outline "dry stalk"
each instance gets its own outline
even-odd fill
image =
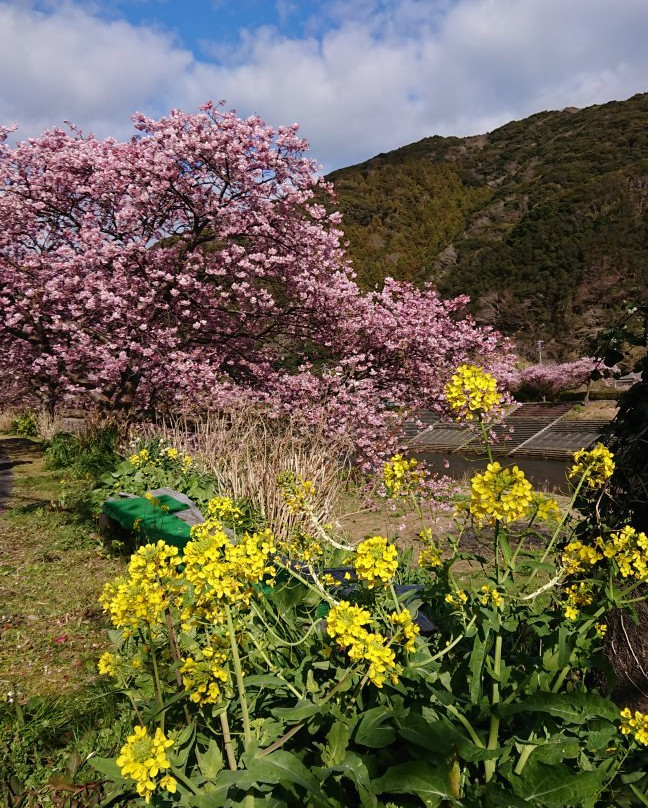
[[[304,480],[311,480],[315,485],[314,514],[321,525],[334,520],[335,507],[348,485],[351,472],[350,460],[352,448],[350,441],[332,439],[322,428],[307,426],[296,419],[272,419],[261,408],[249,405],[232,411],[207,413],[198,418],[184,417],[139,429],[138,434],[160,435],[177,448],[194,456],[201,466],[216,476],[221,491],[236,498],[248,498],[261,513],[277,536],[286,537],[301,518],[290,512],[277,485],[277,476],[288,470]]]

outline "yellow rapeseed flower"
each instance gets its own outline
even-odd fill
[[[109,675],[115,677],[117,674],[117,670],[119,665],[122,660],[121,656],[106,651],[100,658],[97,664],[98,672],[102,675]]]
[[[511,522],[528,515],[533,498],[531,485],[517,465],[510,468],[503,468],[498,461],[488,464],[485,471],[474,476],[471,481],[471,493],[470,512],[479,523],[493,525],[497,522]]]
[[[327,618],[327,633],[336,641],[338,646],[346,651],[351,661],[368,664],[367,677],[377,687],[381,688],[388,676],[395,685],[398,680],[399,668],[395,661],[394,652],[385,644],[385,640],[379,633],[367,631],[365,627],[371,623],[371,614],[361,607],[352,605],[346,601],[342,601],[331,609]]]
[[[227,659],[226,653],[209,648],[204,650],[198,658],[189,657],[182,660],[183,664],[180,668],[180,672],[185,690],[190,693],[190,700],[198,704],[218,703],[223,698],[222,685],[229,681],[229,674],[224,665]]]
[[[420,567],[434,568],[442,566],[442,560],[441,553],[434,542],[432,530],[429,528],[425,528],[418,533],[423,543],[417,562]]]
[[[389,620],[395,626],[395,638],[402,634],[401,641],[405,650],[409,652],[413,651],[415,647],[415,641],[420,632],[420,628],[413,620],[411,615],[408,610],[404,609],[400,612],[393,611],[389,616]]]
[[[582,581],[566,588],[567,598],[563,605],[565,616],[568,620],[576,620],[580,612],[582,606],[587,606],[593,604],[593,595],[590,582]]]
[[[421,486],[425,479],[425,472],[417,470],[418,462],[415,458],[406,459],[400,454],[396,454],[388,461],[383,464],[383,483],[385,491],[387,497],[405,496],[420,491]]]
[[[377,583],[386,584],[392,579],[398,567],[398,555],[396,547],[388,542],[386,538],[379,536],[373,536],[358,544],[353,561],[357,577],[368,582],[368,589],[373,588]]]
[[[636,740],[643,745],[648,745],[648,715],[639,711],[631,712],[629,708],[624,708],[620,714],[622,719],[620,729],[623,735],[633,734]]]
[[[478,418],[492,410],[501,403],[502,398],[497,389],[497,381],[492,375],[473,365],[463,364],[458,367],[445,388],[447,400],[451,408],[458,416],[468,420]]]
[[[561,561],[564,571],[567,576],[587,571],[589,567],[593,566],[599,561],[603,559],[603,555],[594,548],[590,546],[584,545],[580,540],[575,540],[566,545],[561,555]]]
[[[243,512],[233,501],[230,497],[224,496],[219,496],[211,499],[208,504],[208,515],[215,518],[231,524],[240,524],[243,518]]]
[[[120,768],[122,776],[126,777],[135,781],[137,793],[149,804],[151,796],[158,786],[171,793],[176,793],[176,780],[168,774],[156,782],[159,775],[171,765],[166,753],[167,749],[173,745],[173,741],[167,738],[161,729],[157,728],[154,736],[150,736],[145,727],[135,727],[132,735],[128,736],[126,744],[122,747],[116,762]]]
[[[569,478],[585,479],[585,484],[591,488],[600,488],[613,473],[615,469],[615,465],[612,452],[599,441],[592,450],[581,449],[574,454],[574,464],[569,473]]]
[[[130,463],[138,468],[140,468],[146,465],[150,462],[150,454],[147,448],[143,449],[130,455],[128,459]]]
[[[502,595],[494,588],[489,587],[487,584],[481,587],[482,594],[481,599],[482,604],[487,605],[491,603],[495,608],[499,608],[502,602]]]

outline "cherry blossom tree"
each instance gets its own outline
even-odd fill
[[[329,213],[320,201],[333,190],[317,175],[318,165],[303,155],[307,147],[294,125],[275,130],[256,117],[242,119],[210,102],[193,115],[176,110],[157,121],[135,114],[132,119],[139,134],[126,143],[58,129],[11,146],[3,129],[0,150],[0,342],[5,380],[0,390],[29,390],[51,408],[64,401],[90,402],[105,411],[187,406],[187,402],[221,407],[246,397],[264,401],[278,411],[299,408],[307,418],[325,417],[334,429],[364,427],[367,444],[385,429],[395,409],[438,406],[440,390],[456,364],[469,358],[488,362],[510,350],[493,330],[479,328],[461,312],[465,298],[443,303],[434,292],[388,281],[382,291],[362,296],[343,252],[338,213]]]
[[[601,361],[594,358],[584,357],[574,361],[556,364],[538,364],[530,366],[506,377],[508,386],[512,393],[518,393],[524,390],[546,399],[554,400],[560,392],[577,388],[590,381],[592,374],[597,368],[601,369]]]

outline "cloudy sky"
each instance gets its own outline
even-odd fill
[[[0,0],[0,124],[17,123],[24,138],[67,120],[101,136],[129,137],[132,133],[129,117],[135,109],[156,116],[175,106],[191,111],[207,99],[225,100],[242,115],[257,113],[274,125],[298,121],[316,159],[329,171],[433,134],[475,135],[538,111],[601,103],[648,90],[648,0]]]

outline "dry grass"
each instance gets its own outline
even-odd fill
[[[277,483],[278,474],[291,472],[301,479],[313,481],[315,487],[314,510],[320,523],[334,522],[336,510],[351,481],[351,442],[335,442],[320,429],[308,428],[294,420],[269,418],[261,409],[249,407],[229,412],[211,413],[196,421],[185,418],[145,428],[144,434],[160,435],[177,448],[194,456],[202,467],[216,476],[221,490],[237,498],[248,498],[272,526],[276,535],[288,535],[297,520],[287,507]]]

